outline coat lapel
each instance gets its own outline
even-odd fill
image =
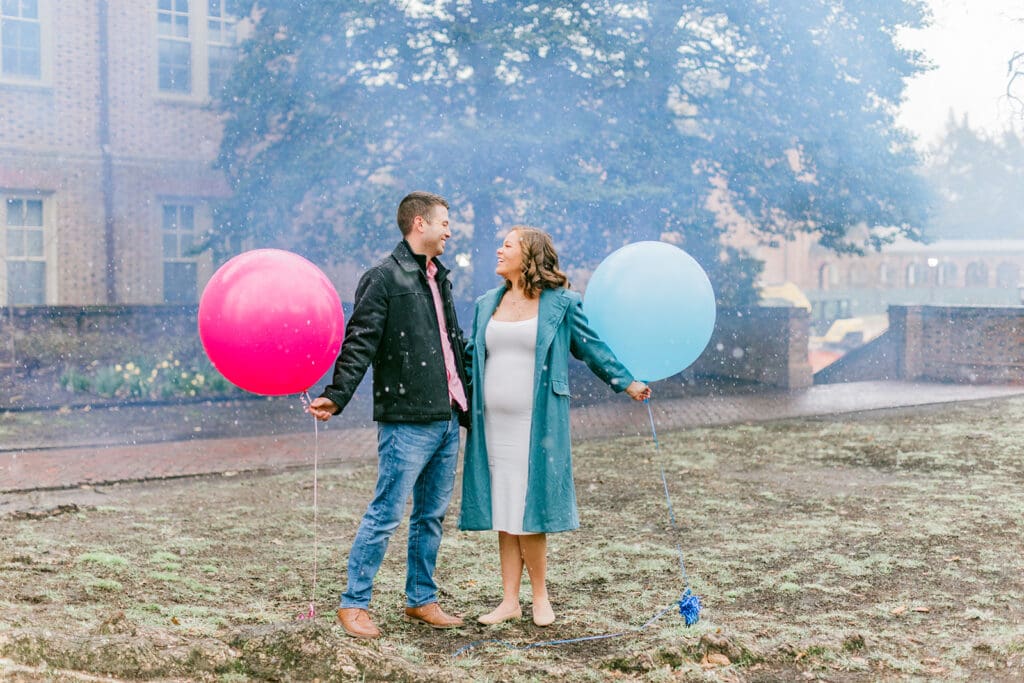
[[[538,368],[542,367],[549,348],[553,340],[558,327],[565,315],[569,304],[569,298],[564,296],[561,289],[544,289],[541,293],[539,307],[536,363]]]
[[[476,334],[474,339],[474,343],[477,349],[484,349],[485,345],[487,324],[497,307],[505,291],[505,287],[499,287],[489,291],[480,297],[477,304]],[[480,368],[484,359],[480,359]]]

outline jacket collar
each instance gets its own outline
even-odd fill
[[[503,286],[494,289],[490,290],[480,297],[480,304],[481,310],[487,314],[486,320],[490,319],[507,288]]]
[[[414,272],[418,271],[426,273],[426,256],[421,254],[417,254],[413,252],[411,247],[407,241],[403,239],[395,248],[392,253],[392,256],[403,269],[408,272]],[[448,277],[449,271],[437,257],[433,259],[438,271],[436,279],[439,283]]]

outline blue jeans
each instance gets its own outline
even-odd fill
[[[449,421],[422,423],[378,423],[378,477],[374,497],[361,521],[349,556],[347,589],[341,596],[340,607],[368,608],[371,598],[374,578],[383,560],[391,536],[402,520],[410,493],[413,499],[408,538],[408,559],[406,588],[407,606],[417,607],[437,601],[437,589],[433,576],[442,533],[442,523],[453,491],[459,444],[459,425],[455,416]]]

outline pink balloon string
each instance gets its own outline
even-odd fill
[[[306,612],[301,612],[295,617],[299,620],[315,618],[316,614],[315,604],[317,583],[318,555],[318,470],[319,438],[318,421],[314,416],[313,420],[314,426],[313,482],[313,569],[311,598]],[[305,409],[309,408],[311,400],[307,390],[300,395],[300,399]]]

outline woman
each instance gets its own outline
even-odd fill
[[[524,563],[533,588],[533,622],[539,626],[551,625],[555,618],[546,589],[546,533],[574,530],[579,525],[572,474],[569,427],[568,357],[571,352],[617,392],[625,391],[638,402],[651,396],[648,386],[635,380],[587,324],[580,295],[569,290],[567,276],[559,270],[558,257],[549,235],[535,228],[514,226],[497,252],[497,272],[506,283],[477,299],[471,338],[467,348],[473,392],[471,404],[472,428],[468,433],[464,468],[460,525],[461,530],[497,530],[504,599],[494,610],[478,619],[484,625],[522,617],[519,594]]]

